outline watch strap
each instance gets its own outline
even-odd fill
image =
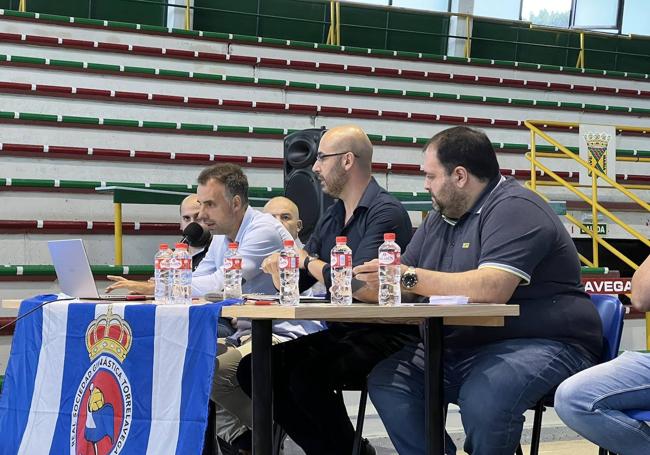
[[[318,258],[315,256],[309,255],[304,259],[303,264],[303,268],[311,275],[308,268],[309,263]]]

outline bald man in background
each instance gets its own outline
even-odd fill
[[[299,232],[301,231],[303,224],[299,214],[299,210],[296,204],[291,200],[283,196],[278,196],[269,200],[262,210],[266,213],[269,213],[281,222],[294,239],[296,248],[303,249],[304,245],[299,237]],[[300,293],[302,297],[325,297],[327,294],[324,284],[320,282],[316,282],[312,287]]]
[[[182,201],[180,207],[180,229],[182,233],[188,225],[194,222],[199,223],[205,230],[205,226],[199,219],[200,203],[199,203],[197,194],[191,194]],[[212,238],[211,234],[209,240],[203,245],[189,245],[189,251],[192,257],[192,269],[195,270],[206,254],[210,245]]]
[[[299,238],[299,233],[303,225],[299,215],[299,210],[296,204],[291,200],[283,196],[278,196],[269,200],[265,205],[263,209],[264,212],[270,214],[281,222],[294,239],[299,248],[303,247],[302,243]]]
[[[345,384],[363,383],[375,364],[392,354],[417,337],[417,328],[393,325],[371,325],[328,322],[329,329],[272,347],[273,362],[274,408],[274,419],[308,455],[327,455],[352,453],[354,430],[341,395],[335,392]],[[331,128],[322,136],[313,170],[318,177],[324,192],[338,199],[320,219],[304,248],[300,249],[301,291],[319,282],[330,288],[330,251],[335,244],[335,236],[347,236],[347,243],[353,251],[353,266],[377,257],[377,249],[383,242],[383,233],[395,233],[399,244],[404,250],[411,237],[411,224],[407,213],[400,202],[379,186],[372,176],[372,144],[363,130],[353,124]],[[238,371],[238,379],[244,390],[250,394],[250,355],[241,361]],[[279,288],[278,255],[274,253],[262,263],[263,270],[273,276],[274,282]],[[366,289],[353,285],[353,297],[358,300],[377,301],[377,295],[368,295]],[[361,451],[363,455],[375,454],[374,448],[364,439]]]

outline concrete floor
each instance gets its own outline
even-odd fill
[[[593,444],[585,440],[577,440],[575,441],[563,441],[542,443],[540,446],[539,455],[545,455],[598,455],[598,448]],[[523,447],[524,454],[529,454],[529,448],[527,445]]]
[[[539,455],[598,455],[598,449],[595,445],[585,440],[579,439],[580,440],[547,442],[540,444]],[[374,440],[373,443],[378,455],[397,455],[395,449],[391,446],[390,441],[384,440]],[[287,440],[288,444],[285,448],[285,455],[301,455],[304,453],[290,441]],[[529,453],[530,447],[526,445],[522,447],[525,455]],[[459,451],[456,455],[466,455],[465,452]]]
[[[598,448],[566,427],[550,407],[544,414],[541,437],[540,455],[598,455]],[[387,435],[386,431],[371,401],[369,401],[365,413],[364,436],[370,440],[378,455],[398,455]],[[458,407],[450,404],[448,411],[446,428],[458,448],[462,448],[464,435]],[[344,392],[344,400],[352,421],[356,423],[356,416],[359,400],[358,392]],[[525,415],[525,421],[522,436],[524,454],[528,454],[530,449],[529,445],[533,415],[532,411],[528,411]],[[304,455],[303,451],[289,439],[285,443],[284,455]],[[466,452],[459,451],[456,455],[464,455]]]

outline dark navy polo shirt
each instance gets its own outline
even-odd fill
[[[337,200],[320,219],[304,248],[311,255],[316,255],[322,260],[329,263],[331,250],[335,244],[335,237],[340,236],[347,236],[347,244],[352,250],[352,262],[354,267],[378,257],[378,247],[383,243],[383,233],[395,233],[397,242],[404,251],[412,236],[412,226],[408,214],[401,203],[380,186],[372,177],[351,217],[345,224],[345,207],[343,201]],[[301,270],[301,289],[306,289],[315,283],[314,277],[305,278],[306,273]],[[325,285],[328,290],[331,285],[330,268],[328,263],[323,270]]]
[[[508,303],[520,305],[520,317],[506,317],[504,327],[457,327],[447,330],[446,347],[455,348],[470,347],[505,339],[518,338],[546,338],[569,343],[595,359],[601,356],[602,330],[599,316],[581,284],[578,254],[570,236],[558,217],[547,203],[535,193],[523,187],[511,178],[500,177],[490,182],[472,209],[458,220],[445,219],[439,212],[431,212],[417,231],[402,258],[403,264],[443,272],[460,272],[489,267],[507,271],[519,277],[521,282]]]

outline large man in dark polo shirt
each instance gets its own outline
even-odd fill
[[[541,198],[512,179],[501,177],[495,153],[485,133],[458,126],[435,135],[424,148],[425,189],[430,192],[435,209],[418,229],[402,258],[403,268],[403,292],[411,292],[414,298],[436,295],[468,295],[473,302],[511,303],[520,305],[520,317],[506,318],[504,327],[463,327],[448,329],[445,339],[445,401],[459,405],[466,438],[464,450],[469,454],[492,455],[513,454],[520,439],[525,411],[567,377],[595,363],[601,352],[601,326],[598,314],[580,285],[578,255],[570,237],[557,216]],[[424,365],[422,343],[409,346],[376,366],[369,378],[370,395],[399,454],[424,454]],[[370,262],[354,269],[355,276],[373,286],[376,282],[377,263]],[[448,437],[446,454],[456,454],[455,448]]]
[[[408,342],[416,339],[417,331],[406,326],[352,325],[331,322],[325,331],[273,347],[274,370],[274,418],[307,455],[349,454],[352,450],[354,432],[341,395],[334,392],[344,384],[363,382],[376,363],[401,349]],[[383,242],[383,233],[394,232],[403,250],[411,238],[411,225],[407,212],[397,200],[378,185],[371,174],[372,145],[365,133],[357,126],[340,126],[329,130],[322,137],[316,163],[313,167],[321,182],[323,190],[338,200],[319,221],[304,249],[300,251],[301,289],[309,287],[317,280],[327,287],[331,286],[329,258],[336,236],[346,236],[353,253],[353,265],[358,265],[377,257],[377,249]],[[250,391],[250,359],[244,359],[238,369],[238,378],[244,389]],[[353,285],[353,296],[359,300],[377,300],[376,289],[369,292],[364,286],[358,289]],[[263,264],[264,270],[272,274],[277,287],[277,256],[270,256]],[[374,449],[364,440],[362,454],[374,454]]]

